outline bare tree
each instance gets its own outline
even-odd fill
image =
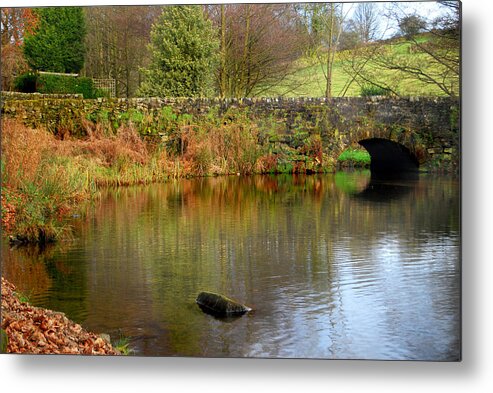
[[[343,29],[344,23],[351,8],[344,10],[344,3],[327,3],[326,18],[324,26],[325,27],[327,48],[326,59],[326,71],[325,75],[326,83],[325,95],[327,98],[331,98],[333,94],[332,93],[333,71],[336,53],[338,52],[340,39]]]
[[[355,9],[352,20],[354,25],[355,31],[357,32],[360,39],[365,44],[376,39],[379,35],[380,21],[379,23],[380,17],[378,7],[379,7],[378,3],[367,2],[363,2],[358,4]]]
[[[208,6],[207,12],[217,29],[220,36],[220,64],[217,74],[217,86],[221,97],[244,97],[254,95],[261,95],[273,87],[285,82],[296,69],[294,61],[300,57],[306,45],[297,20],[299,16],[291,4],[226,4],[219,6]]]
[[[221,3],[220,8],[220,27],[221,31],[220,40],[220,60],[219,81],[219,85],[220,97],[223,98],[227,95],[227,70],[226,65],[227,55],[226,32],[227,27],[226,22],[226,18],[225,5]]]
[[[354,38],[349,34],[344,36],[343,33],[347,22],[347,18],[354,5],[348,3],[307,3],[302,6],[302,12],[305,29],[305,33],[310,39],[309,54],[314,64],[318,63],[323,71],[325,82],[325,95],[328,99],[333,96],[333,77],[336,55],[340,48],[341,37],[345,38],[345,45]]]
[[[120,6],[116,7],[109,6],[105,7],[86,7],[87,33],[87,51],[84,72],[87,76],[98,78],[108,78],[116,80],[117,96],[133,96],[140,84],[140,68],[146,65],[148,58],[146,45],[149,41],[151,25],[160,12],[160,7],[154,6]]]

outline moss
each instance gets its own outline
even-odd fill
[[[234,315],[240,315],[252,310],[250,308],[227,297],[226,296],[210,292],[202,292],[197,296],[196,303],[205,311],[217,315],[221,316]]]

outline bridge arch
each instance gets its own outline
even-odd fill
[[[371,159],[370,170],[373,172],[384,173],[407,172],[417,171],[419,167],[419,162],[416,156],[405,146],[397,142],[382,138],[369,138],[358,141],[358,143],[366,149],[370,155]]]

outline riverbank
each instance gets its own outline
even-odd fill
[[[334,161],[323,154],[320,139],[315,137],[309,138],[296,149],[284,146],[278,151],[270,151],[272,144],[263,144],[259,139],[259,132],[255,123],[247,122],[215,125],[211,123],[198,125],[186,125],[176,131],[179,136],[174,139],[147,139],[141,136],[131,122],[118,128],[115,132],[102,124],[85,121],[85,136],[77,138],[68,135],[62,138],[53,134],[42,128],[32,129],[13,119],[3,119],[2,124],[2,231],[15,243],[47,243],[72,236],[67,218],[80,215],[81,205],[97,198],[101,187],[112,186],[122,186],[163,182],[173,178],[264,173],[286,173],[331,172],[335,167]]]
[[[78,324],[70,320],[62,313],[32,306],[28,303],[20,301],[15,292],[15,286],[1,277],[1,309],[2,323],[1,327],[8,337],[6,348],[6,353],[45,354],[68,354],[91,355],[121,355],[118,351],[114,349],[110,343],[100,336],[84,329]]]

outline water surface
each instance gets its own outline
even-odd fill
[[[414,180],[370,181],[370,172],[313,176],[275,176],[225,177],[175,181],[165,184],[107,190],[83,219],[74,219],[76,241],[42,250],[2,248],[3,274],[31,297],[33,304],[63,312],[89,330],[131,337],[131,344],[137,355],[239,357],[456,360],[460,357],[460,270],[459,185],[457,180],[423,175]],[[221,292],[252,307],[255,311],[240,318],[224,320],[203,313],[195,303],[195,298],[201,290]]]

